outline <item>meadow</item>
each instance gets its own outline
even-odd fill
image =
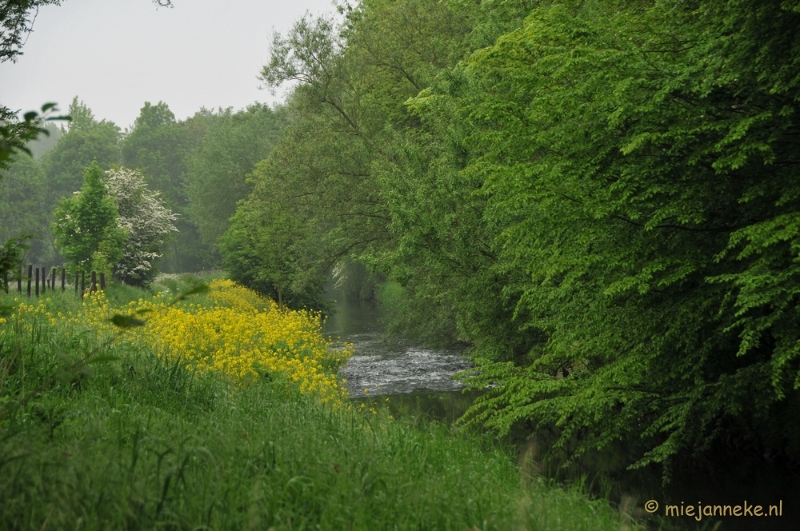
[[[286,310],[227,279],[212,279],[204,290],[194,278],[157,283],[149,292],[116,285],[81,300],[71,293],[50,292],[46,298],[17,300],[13,295],[0,295],[0,305],[16,306],[0,323],[0,530],[119,529],[425,530],[480,531],[516,529],[593,530],[639,529],[642,525],[604,499],[591,499],[579,488],[564,489],[535,474],[535,467],[493,443],[487,435],[438,423],[392,418],[385,409],[351,403],[336,371],[352,353],[352,347],[323,339],[320,313]]]

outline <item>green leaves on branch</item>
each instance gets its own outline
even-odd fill
[[[116,203],[106,190],[104,171],[94,162],[84,171],[84,183],[79,193],[61,201],[54,215],[55,220],[52,226],[56,245],[70,262],[72,268],[88,270],[94,267],[111,275],[110,266],[123,256],[124,243],[128,235],[127,231],[118,226],[119,212]]]
[[[24,153],[31,156],[31,151],[26,145],[41,135],[49,136],[49,131],[43,127],[43,123],[62,120],[70,120],[69,116],[54,115],[57,110],[56,103],[47,103],[41,107],[41,114],[31,111],[24,114],[22,121],[18,119],[17,115],[4,106],[0,106],[0,171],[8,168],[14,155],[18,153]]]
[[[778,3],[739,2],[704,2],[697,12],[679,2],[663,2],[642,8],[618,4],[540,4],[520,27],[471,57],[460,70],[467,87],[456,93],[437,90],[434,97],[455,101],[460,111],[452,122],[470,125],[468,148],[474,157],[462,173],[484,179],[482,195],[488,199],[484,220],[501,228],[494,242],[499,270],[524,273],[512,276],[502,290],[520,317],[520,334],[542,333],[542,340],[531,347],[529,367],[486,364],[475,386],[485,385],[490,377],[499,385],[478,405],[477,417],[504,432],[521,420],[562,426],[562,443],[580,432],[579,453],[617,439],[639,440],[644,450],[637,465],[665,461],[718,442],[721,435],[770,449],[797,444],[796,436],[774,429],[800,402],[800,327],[797,323],[800,288],[797,214],[800,210],[795,108],[800,99],[799,83],[800,17]]]

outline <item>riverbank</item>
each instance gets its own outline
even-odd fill
[[[342,354],[320,357],[310,345],[275,336],[272,351],[261,354],[283,370],[259,368],[258,377],[232,373],[229,365],[210,358],[190,360],[169,338],[200,341],[224,329],[225,321],[209,321],[209,327],[191,330],[189,316],[160,329],[160,342],[126,340],[129,334],[147,335],[150,326],[168,315],[212,315],[216,310],[242,311],[256,321],[256,312],[242,304],[242,293],[224,287],[173,305],[174,294],[152,295],[111,288],[105,301],[79,303],[72,294],[55,293],[0,325],[2,386],[0,398],[0,497],[3,501],[0,529],[148,529],[161,526],[176,529],[399,529],[483,530],[528,529],[586,530],[636,528],[630,517],[615,510],[606,500],[591,500],[577,489],[567,491],[547,483],[480,436],[437,423],[414,426],[392,419],[382,408],[354,407],[305,382],[331,382]],[[136,315],[151,322],[110,341],[118,331],[99,322],[128,306],[148,310]],[[320,379],[293,368],[292,359],[317,360]]]

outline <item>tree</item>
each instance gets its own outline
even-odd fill
[[[245,207],[238,210],[232,220],[232,224],[220,241],[225,254],[225,267],[232,279],[272,298],[282,307],[299,308],[308,307],[320,309],[324,306],[322,296],[324,282],[320,275],[309,275],[308,260],[304,260],[306,248],[302,247],[304,227],[288,212],[278,215],[262,216],[263,210],[250,209]]]
[[[318,249],[316,263],[308,265],[307,274],[325,275],[338,261],[348,259],[381,268],[380,258],[393,240],[389,228],[391,222],[374,169],[376,163],[389,155],[391,143],[398,139],[392,128],[414,125],[415,120],[402,103],[429,84],[438,68],[455,63],[462,50],[462,39],[469,30],[465,20],[443,3],[424,0],[393,2],[376,0],[363,3],[346,13],[345,23],[341,27],[325,17],[307,17],[298,22],[286,36],[276,34],[272,44],[270,60],[261,73],[261,79],[272,89],[288,81],[300,81],[287,105],[291,126],[265,162],[253,174],[255,200],[247,208],[259,208],[254,204],[262,201],[264,216],[276,215],[275,223],[266,222],[261,231],[262,237],[280,238],[279,234],[266,235],[284,224],[277,219],[289,212],[311,221],[312,230],[304,233],[309,239],[305,247]],[[266,203],[274,185],[294,192],[282,195],[281,209],[275,210]]]
[[[7,169],[15,155],[21,153],[32,155],[29,144],[41,135],[49,136],[51,130],[44,124],[57,120],[69,120],[69,116],[58,116],[54,115],[57,109],[54,103],[48,103],[43,106],[40,114],[34,111],[29,112],[25,114],[22,121],[19,120],[17,114],[6,107],[0,105],[0,171]],[[0,173],[0,179],[2,179],[2,173]]]
[[[144,175],[149,187],[161,193],[167,207],[181,215],[176,222],[179,232],[172,242],[164,262],[167,269],[173,272],[196,271],[202,267],[210,251],[200,240],[197,228],[186,214],[188,203],[185,183],[187,167],[187,157],[195,147],[195,142],[202,141],[202,136],[198,137],[192,134],[192,130],[187,122],[178,123],[166,103],[160,102],[154,105],[146,101],[135,122],[133,130],[127,135],[122,143],[122,158],[126,167],[138,169]]]
[[[29,156],[23,154],[16,156],[0,184],[0,241],[19,237],[24,234],[30,234],[36,236],[30,243],[30,248],[26,256],[29,263],[42,263],[54,260],[50,227],[51,212],[46,209],[46,182],[44,172],[39,164]]]
[[[219,239],[230,225],[230,219],[236,211],[236,202],[247,197],[253,186],[247,179],[258,163],[269,155],[287,124],[287,113],[282,106],[274,109],[262,104],[253,104],[243,111],[233,113],[228,109],[216,115],[203,139],[202,144],[188,157],[188,172],[186,178],[186,190],[188,201],[187,212],[196,226],[205,244],[217,249]]]
[[[61,200],[54,214],[52,229],[55,236],[55,244],[70,262],[69,266],[72,271],[93,269],[111,274],[111,266],[122,258],[127,231],[118,225],[119,212],[115,200],[107,191],[103,171],[99,165],[93,162],[84,172],[84,182],[81,190],[70,197]]]
[[[48,195],[47,200],[48,208],[52,209],[61,198],[70,196],[81,187],[83,170],[94,162],[104,170],[120,162],[120,153],[119,149],[120,131],[116,125],[105,120],[96,121],[91,110],[75,96],[68,110],[70,116],[76,117],[70,122],[68,130],[58,141],[54,147],[42,156],[41,162],[47,177]]]
[[[154,266],[154,260],[160,257],[166,239],[170,232],[178,231],[172,223],[178,216],[166,208],[159,196],[159,192],[149,190],[141,173],[123,168],[107,171],[106,189],[116,202],[119,214],[117,221],[118,227],[127,233],[121,255],[113,264],[114,277],[127,284],[142,286],[148,285],[156,275],[157,270]]]

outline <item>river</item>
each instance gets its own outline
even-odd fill
[[[628,458],[626,448],[616,447],[587,457],[569,470],[548,473],[548,465],[542,465],[541,473],[565,483],[588,478],[592,490],[630,508],[634,516],[645,516],[645,502],[656,501],[659,507],[656,512],[666,529],[730,531],[779,531],[800,529],[800,475],[758,456],[734,454],[719,456],[674,471],[670,483],[663,485],[659,466],[630,471],[621,466]],[[368,402],[388,398],[392,414],[409,415],[447,422],[452,422],[463,414],[472,402],[477,393],[462,393],[463,385],[451,376],[471,366],[463,357],[463,349],[429,349],[383,341],[382,308],[376,303],[347,301],[339,294],[333,291],[330,296],[337,300],[334,313],[326,320],[324,334],[355,344],[355,354],[341,372],[353,400]],[[686,515],[688,506],[702,507],[716,505],[740,506],[742,516],[697,519]],[[780,516],[750,517],[755,505],[774,506],[781,511]],[[523,436],[502,442],[521,452],[532,446]],[[666,505],[683,508],[684,516],[665,517]]]

